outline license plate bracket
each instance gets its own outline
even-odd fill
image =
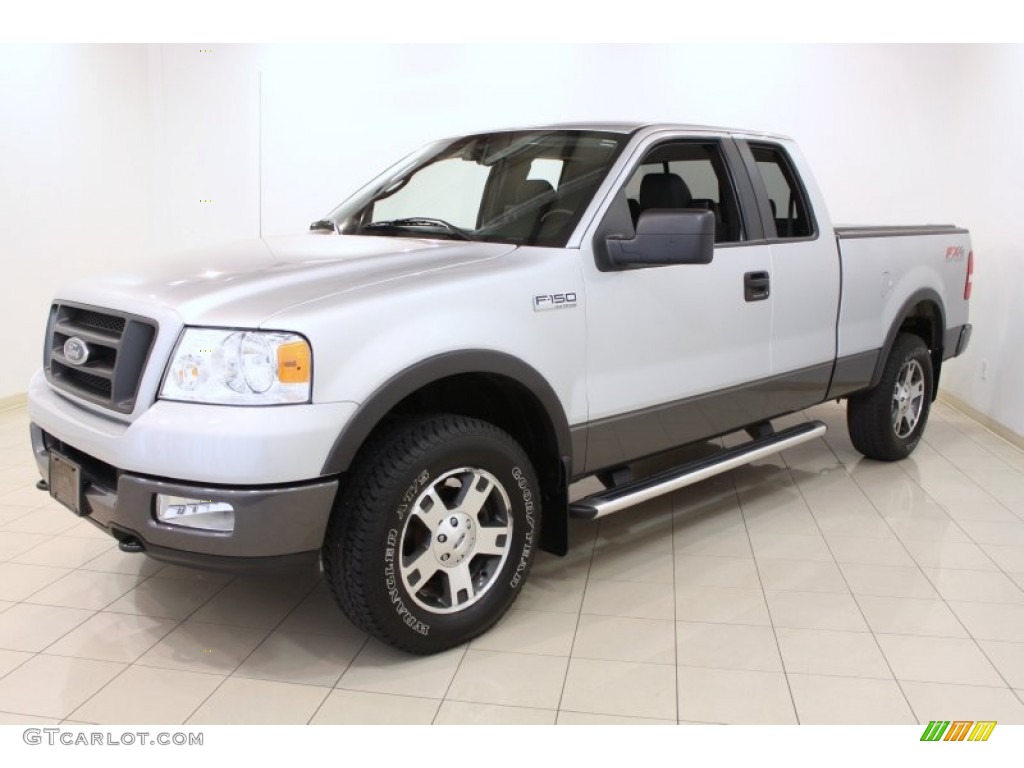
[[[69,509],[77,515],[82,516],[86,514],[83,510],[82,501],[82,483],[81,468],[79,464],[52,450],[49,455],[49,486],[50,494],[56,501]]]

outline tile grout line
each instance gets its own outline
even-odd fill
[[[911,714],[915,719],[920,720],[920,718],[914,709],[900,681],[897,677],[888,658],[885,653],[872,626],[865,615],[862,607],[847,578],[845,571],[841,568],[830,543],[825,536],[818,520],[807,501],[803,490],[797,482],[792,473],[792,467],[783,454],[782,459],[786,467],[786,470],[808,508],[814,521],[825,544],[833,558],[841,577],[846,585],[861,618],[868,630],[882,659],[883,659],[888,670]],[[872,505],[878,515],[884,518],[878,510],[873,501],[861,490],[861,491]],[[828,451],[830,451],[835,459],[839,462],[839,458],[835,453],[830,445],[826,442],[825,444]],[[855,478],[850,475],[859,488]],[[913,559],[909,552],[905,553]],[[888,522],[886,519],[885,523],[888,528]],[[901,547],[904,544],[900,541]],[[921,570],[919,565],[917,570]]]
[[[583,609],[590,584],[590,576],[593,569],[593,564],[597,549],[597,539],[600,534],[601,523],[598,519],[593,527],[590,554],[587,560],[587,569],[584,581],[584,591],[576,617],[573,639],[567,659],[558,701],[555,710],[555,724],[558,724],[558,716],[562,710],[562,705],[567,685],[569,672],[574,656],[575,646],[583,613]]]
[[[146,581],[149,577],[142,578],[122,593],[99,608],[81,608],[80,606],[40,603],[33,602],[32,598],[73,574],[83,570],[80,566],[67,574],[40,588],[19,602],[21,604],[28,604],[46,607],[71,608],[81,610],[93,610],[95,615],[99,613],[121,613],[113,611],[106,611],[109,607]],[[85,573],[118,576],[127,575],[131,574],[112,574],[107,572],[93,571],[85,571]]]
[[[947,401],[941,400],[941,405],[948,408],[965,417],[973,424],[984,430],[987,434],[999,440],[1004,446],[1012,449],[1018,453],[1024,453],[1022,449],[983,424],[957,408]],[[988,451],[995,458],[1014,471],[1024,475],[1024,472],[1006,460],[1000,455],[994,452],[987,446],[977,440],[968,432],[959,428],[958,422],[947,420],[942,423],[950,425],[953,429],[972,442]]]
[[[950,606],[948,601],[928,574],[913,555],[908,550],[908,553],[917,565],[917,569],[936,592],[938,598],[967,634],[970,639],[978,650],[996,673],[1003,681],[1012,694],[1018,698],[1024,705],[1024,701],[1021,697],[1010,684],[1006,677],[996,664],[992,660],[979,641],[979,640],[967,626],[957,612]],[[1014,580],[1007,575],[1007,574],[971,536],[960,526],[959,521],[951,517],[941,504],[914,478],[902,467],[901,468],[907,476],[909,480],[917,485],[928,498],[940,506],[950,519],[955,526],[977,547],[981,550],[986,557],[999,569],[997,572],[1001,574],[1010,581],[1015,584]],[[890,524],[888,519],[879,512],[887,526],[901,543],[904,543]],[[984,490],[964,473],[960,473],[976,486]],[[973,571],[971,572],[988,573],[992,571]],[[860,487],[860,483],[853,477],[855,483]],[[936,570],[944,570],[940,565]],[[961,569],[944,569],[947,570],[963,570]],[[949,460],[942,456],[947,462]],[[871,505],[875,506],[873,500]],[[902,684],[900,686],[902,691]]]
[[[921,479],[914,477],[907,468],[904,461],[897,461],[897,465],[910,481],[915,484],[919,489],[949,517],[953,524],[992,561],[995,566],[999,567],[983,548],[982,544],[974,539],[969,532],[962,527],[961,520],[952,516],[944,503],[937,498],[922,484]],[[1016,516],[1014,512],[1008,508],[998,499],[991,495],[987,489],[975,481],[965,472],[958,467],[955,462],[939,452],[940,458],[951,466],[956,473],[960,475],[973,487],[988,496],[994,504]],[[965,483],[957,483],[962,486]]]
[[[23,514],[17,516],[0,527],[0,533],[26,533],[19,531],[9,530],[8,526],[14,523],[16,523],[26,518],[38,509],[44,508],[43,506],[36,508],[24,510]],[[19,552],[15,557],[19,556],[25,552]],[[2,505],[2,499],[0,499],[0,505]],[[11,506],[6,508],[10,510]],[[30,550],[25,550],[26,552]]]
[[[437,701],[437,708],[431,720],[431,725],[436,725],[438,717],[443,706],[444,702],[448,700],[448,696],[455,679],[460,671],[473,641],[472,639],[464,643],[461,654],[450,679],[445,687],[445,691]]]
[[[71,717],[80,709],[90,702],[94,698],[134,666],[136,666],[136,661],[161,642],[168,636],[179,629],[185,622],[190,617],[197,611],[220,593],[236,580],[234,576],[223,584],[220,589],[214,591],[209,598],[182,619],[161,638],[155,642],[152,646],[137,657],[135,661],[126,664],[122,670],[78,705],[67,717]],[[132,588],[134,589],[150,580],[163,569],[160,569],[144,579],[137,586]],[[101,556],[107,553],[101,553],[97,558]],[[51,643],[48,647],[52,646],[55,643]],[[133,614],[137,616],[142,614]],[[147,665],[138,665],[142,667]],[[167,668],[159,668],[163,670]],[[216,688],[220,688],[219,684]],[[93,562],[91,560],[87,562]]]
[[[769,622],[782,669],[782,674],[786,684],[791,705],[797,725],[801,724],[800,715],[796,705],[795,698],[778,635],[774,617],[768,604],[766,592],[758,563],[745,513],[743,507],[742,497],[737,487],[734,475],[731,479],[736,497],[752,557],[760,588],[762,600],[769,618]],[[804,505],[807,506],[806,500],[801,495]],[[793,482],[791,475],[789,480]]]
[[[1020,698],[1002,671],[992,660],[984,648],[979,640],[967,626],[962,619],[950,605],[945,597],[926,572],[922,569],[925,578],[937,593],[941,602],[964,630],[973,642],[975,646],[993,669],[1003,681],[1008,689],[1016,696]],[[1024,642],[1020,645],[1024,646]]]
[[[975,645],[993,669],[1005,683],[1010,692],[1024,703],[1024,699],[1009,683],[1001,671],[991,660],[979,641],[966,626],[958,614],[954,611],[945,597],[925,571],[915,557],[911,556],[917,566],[917,570],[919,570],[938,595],[938,599],[954,617],[967,634],[968,638],[973,641]],[[988,559],[998,568],[997,572],[1009,579],[1012,583],[1016,583],[1000,565],[995,562],[984,548],[966,531],[962,527],[959,520],[953,517],[941,502],[934,498],[928,490],[901,465],[903,463],[898,463],[899,468],[903,471],[907,478],[919,488],[929,500],[933,502],[943,510],[952,522],[975,546],[979,548]],[[984,487],[977,483],[964,472],[960,472],[968,481],[991,497],[1000,507],[1007,508],[999,500],[992,497]],[[892,527],[888,518],[879,511],[879,514],[885,522],[886,526],[890,529],[897,540],[904,544],[903,540]],[[953,466],[959,471],[954,461],[945,456],[939,449],[934,447],[930,443],[926,443],[945,461]],[[976,573],[993,573],[993,571],[982,571],[974,569],[946,568],[939,566],[935,570],[964,570]],[[970,436],[954,426],[953,429],[963,436],[967,439],[971,439]],[[851,478],[858,486],[864,492],[858,479],[849,473]],[[991,688],[994,690],[1003,690],[989,686],[981,686],[975,685],[972,687],[982,687]],[[868,499],[876,509],[878,511],[874,502],[869,496]],[[996,603],[983,603],[987,605],[996,605]],[[940,683],[943,684],[956,685],[953,683]],[[984,446],[980,446],[987,451],[988,449]],[[933,684],[941,684],[933,681]]]
[[[992,495],[987,488],[978,483],[969,475],[958,466],[957,461],[946,456],[943,451],[929,443],[922,433],[922,440],[959,474],[963,476],[970,484],[986,495],[996,504],[1019,518],[1017,514],[1004,505],[1001,500]],[[926,495],[946,512],[962,532],[977,546],[982,546],[959,525],[960,521],[949,514],[944,505],[929,492],[919,480],[911,475],[902,462],[896,462],[899,467]],[[1001,458],[992,452],[985,446],[973,440],[970,435],[954,425],[950,426],[963,438],[973,442],[984,450],[992,458],[1001,461]],[[924,430],[927,431],[927,423]]]
[[[300,599],[295,604],[292,609],[285,614],[273,627],[269,629],[263,637],[252,649],[252,650],[241,659],[230,672],[226,673],[221,681],[190,713],[184,720],[182,724],[185,725],[224,685],[245,662],[249,658],[253,655],[280,626],[316,588],[317,583],[314,583]],[[238,577],[234,577],[226,583],[222,589],[218,591],[186,617],[179,626],[184,625],[185,622],[213,600],[217,596],[232,584],[238,582]],[[248,627],[247,629],[265,629]],[[193,670],[178,670],[181,671],[195,671]]]
[[[331,690],[321,703],[318,706],[307,721],[307,725],[311,724],[328,700],[333,692],[339,690],[354,690],[352,689],[343,689],[338,687],[345,674],[352,666],[352,665],[365,649],[369,643],[370,639],[369,635],[364,632],[365,636],[357,649],[351,658],[332,685]],[[266,637],[262,643],[254,649],[254,653],[267,639]]]
[[[3,675],[0,675],[0,680],[2,680],[26,664],[40,654],[40,652],[22,652],[25,653],[30,653],[29,657],[23,660]],[[26,714],[28,717],[27,713],[11,713],[14,714]]]

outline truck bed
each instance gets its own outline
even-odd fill
[[[849,239],[883,237],[916,236],[927,235],[967,233],[967,230],[953,225],[841,225],[834,228],[837,239]]]
[[[919,226],[842,226],[834,228],[839,248],[843,287],[839,321],[837,358],[884,350],[898,317],[904,316],[916,305],[927,301],[942,309],[942,326],[944,330],[957,329],[967,322],[968,305],[964,295],[970,249],[968,230],[952,225],[923,225]]]

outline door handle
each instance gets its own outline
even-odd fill
[[[753,271],[744,274],[744,297],[746,302],[761,301],[769,298],[770,292],[770,274],[766,271]]]

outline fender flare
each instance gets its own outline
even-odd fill
[[[933,303],[937,308],[939,317],[938,340],[938,345],[941,346],[945,330],[945,310],[942,298],[934,289],[925,288],[914,292],[904,302],[896,314],[887,334],[870,381],[869,389],[876,387],[881,379],[882,375],[900,328],[906,319],[911,316],[913,309],[918,305],[924,302]],[[938,371],[935,371],[936,383]],[[928,347],[934,346],[930,342]]]
[[[572,457],[572,439],[566,415],[560,399],[546,379],[534,368],[517,357],[497,351],[481,349],[469,349],[445,353],[425,359],[395,374],[373,392],[360,406],[341,431],[326,459],[321,475],[338,475],[349,468],[359,449],[384,416],[404,399],[420,389],[442,379],[461,374],[493,374],[512,379],[527,389],[538,401],[546,413],[554,432],[560,457]]]

